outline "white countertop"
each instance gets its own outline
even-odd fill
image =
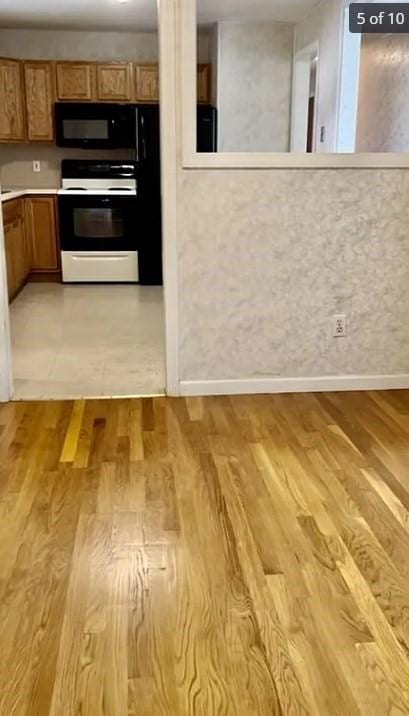
[[[7,202],[7,201],[25,196],[34,195],[56,195],[60,189],[56,188],[48,188],[46,189],[13,189],[1,194],[1,203]],[[4,189],[1,191],[5,191]]]

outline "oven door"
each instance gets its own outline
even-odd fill
[[[135,196],[129,197],[96,196],[91,194],[81,196],[59,196],[59,214],[61,251],[85,251],[89,252],[118,251],[138,251],[139,247],[138,226],[138,200]]]

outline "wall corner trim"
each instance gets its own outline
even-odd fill
[[[350,375],[284,378],[282,377],[215,380],[187,381],[180,381],[180,395],[185,396],[249,395],[254,394],[272,394],[326,392],[364,391],[369,390],[388,390],[409,389],[409,374],[398,374],[394,375]]]

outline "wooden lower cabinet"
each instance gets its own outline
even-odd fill
[[[30,274],[51,274],[59,272],[56,223],[56,202],[54,197],[38,196],[12,200],[2,203],[3,213],[8,291],[10,303],[25,283]]]
[[[22,198],[5,203],[3,211],[6,263],[7,270],[8,292],[10,302],[19,291],[24,284],[30,272],[30,258],[27,249],[24,216],[24,206]]]
[[[54,197],[37,196],[25,198],[25,213],[27,237],[31,250],[31,270],[34,272],[58,272],[59,266],[56,234],[56,202]]]

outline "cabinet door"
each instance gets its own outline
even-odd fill
[[[207,64],[199,64],[197,71],[197,101],[200,103],[210,103],[210,66]]]
[[[25,282],[28,274],[26,254],[24,224],[21,216],[13,229],[14,234],[13,247],[14,274],[16,285],[16,290],[19,290]]]
[[[24,141],[25,131],[23,93],[21,62],[17,60],[5,59],[0,59],[0,141]]]
[[[91,63],[77,62],[59,62],[56,64],[57,84],[57,95],[59,100],[75,100],[79,101],[86,100],[91,100],[95,97],[94,86],[94,67]]]
[[[29,141],[52,141],[54,137],[53,108],[55,96],[54,79],[54,65],[50,62],[26,62],[24,64],[24,72],[26,103],[27,123],[27,137]]]
[[[14,261],[13,248],[15,231],[12,225],[4,228],[5,254],[6,258],[7,280],[9,303],[15,295],[17,289],[17,285],[15,275]]]
[[[135,70],[136,76],[136,100],[140,102],[159,102],[159,64],[145,64],[143,65],[137,65]]]
[[[97,64],[97,99],[104,101],[132,101],[132,63],[107,63],[107,64]]]
[[[31,262],[33,271],[58,271],[58,265],[57,243],[56,232],[56,222],[55,199],[52,197],[33,197],[25,199],[26,209],[26,216],[28,239],[31,245]]]
[[[24,283],[29,272],[26,250],[23,208],[23,204],[21,198],[14,201],[6,202],[3,206],[6,259],[8,286],[8,292],[9,300],[11,300]]]

